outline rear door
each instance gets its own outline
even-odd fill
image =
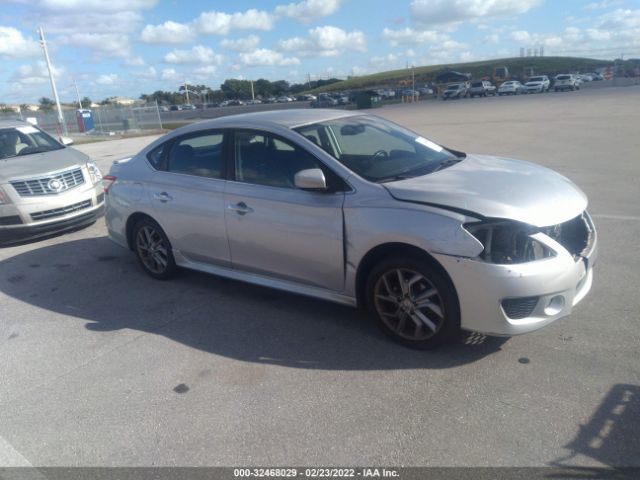
[[[225,182],[224,178],[225,160],[225,135],[223,131],[210,130],[184,135],[160,147],[163,151],[158,152],[161,158],[149,189],[150,199],[154,209],[156,218],[169,237],[174,249],[180,251],[189,261],[226,265],[230,265],[230,256],[226,234],[224,196]]]
[[[344,287],[343,221],[342,210],[344,191],[309,191],[298,189],[294,186],[294,176],[297,171],[312,168],[326,168],[311,154],[296,144],[268,132],[245,130],[236,130],[232,139],[234,157],[233,170],[230,174],[225,196],[227,230],[233,267],[239,270],[257,273],[341,292]]]

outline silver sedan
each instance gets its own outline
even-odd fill
[[[386,334],[403,344],[418,348],[429,348],[451,339],[462,329],[497,335],[515,335],[535,330],[569,314],[591,288],[596,251],[596,231],[587,211],[587,197],[568,179],[539,165],[505,158],[467,154],[443,147],[420,135],[378,117],[343,111],[306,109],[264,112],[224,117],[187,126],[158,139],[135,156],[115,163],[105,180],[107,225],[110,239],[135,252],[143,269],[154,278],[167,279],[183,267],[367,309]]]

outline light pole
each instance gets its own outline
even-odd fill
[[[82,103],[80,97],[79,90],[77,84],[77,83],[74,79],[74,84],[77,96],[78,103],[79,105],[79,109],[83,109]],[[90,108],[90,105],[89,106]]]
[[[53,74],[50,60],[42,27],[39,27],[38,31],[42,48],[43,48],[45,59],[48,70],[51,85],[53,93],[57,108],[58,116],[58,121],[61,126],[63,134],[68,137],[68,133],[65,121],[63,116],[61,107],[55,82]]]
[[[415,80],[415,67],[412,63],[412,101],[414,102],[416,101]]]

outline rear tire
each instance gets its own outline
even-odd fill
[[[142,267],[148,275],[159,280],[165,280],[174,276],[177,272],[177,268],[173,254],[171,245],[168,238],[158,223],[149,218],[144,218],[135,225],[133,233],[133,244],[136,255]]]
[[[366,282],[366,302],[368,310],[384,333],[398,343],[414,349],[431,349],[450,341],[458,335],[460,330],[460,317],[458,300],[453,284],[446,278],[425,259],[415,256],[399,256],[384,260],[374,267]]]

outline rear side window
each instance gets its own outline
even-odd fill
[[[163,154],[165,146],[165,144],[161,144],[161,145],[157,147],[152,150],[147,154],[147,158],[149,162],[153,167],[154,169],[158,170],[162,170],[161,163]]]
[[[170,172],[203,177],[214,178],[221,178],[222,170],[222,152],[224,135],[220,132],[207,132],[176,140],[172,145],[167,157],[167,166],[166,170]]]

